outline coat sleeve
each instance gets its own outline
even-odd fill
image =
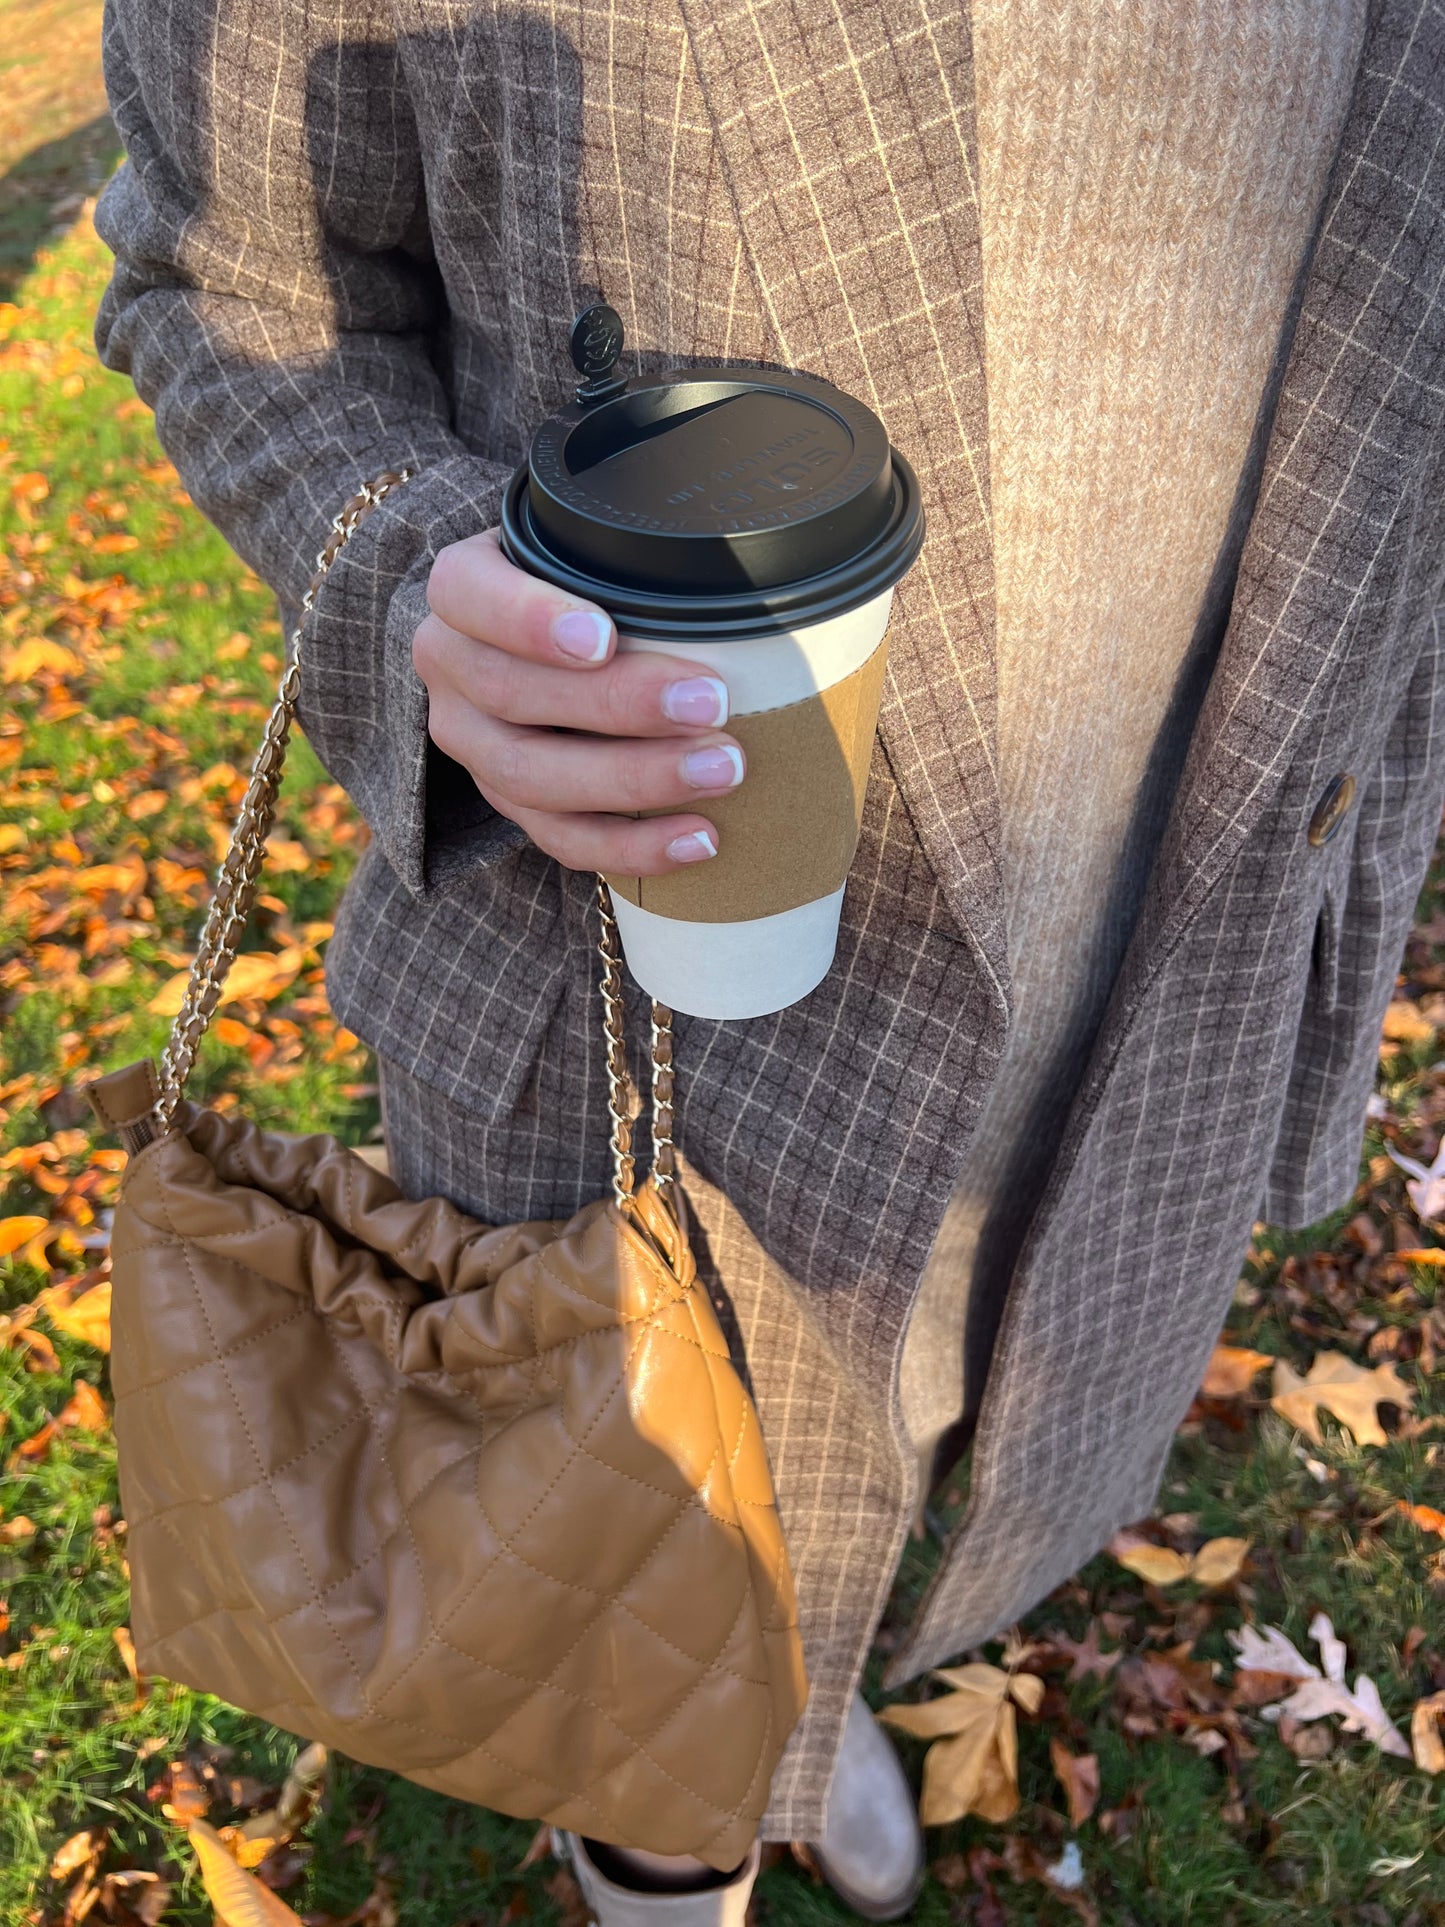
[[[1445,609],[1437,609],[1423,649],[1376,766],[1362,786],[1350,859],[1337,888],[1328,891],[1321,911],[1314,963],[1280,1134],[1261,1216],[1268,1222],[1293,1229],[1314,1224],[1347,1201],[1357,1181],[1367,1104],[1373,1087],[1383,1022],[1441,825],[1445,796]]]
[[[414,894],[441,890],[523,838],[427,738],[426,692],[411,664],[410,639],[426,610],[425,583],[437,549],[495,522],[510,463],[466,448],[450,427],[448,398],[433,360],[447,315],[431,250],[421,157],[399,44],[380,0],[342,0],[324,10],[305,0],[203,0],[180,9],[157,0],[107,0],[105,78],[128,158],[100,200],[95,221],[116,262],[96,323],[101,359],[132,377],[192,498],[294,615],[335,511],[370,477],[409,464],[418,474],[370,515],[327,579],[308,627],[302,677],[301,720],[324,765],[354,798],[393,869]]]

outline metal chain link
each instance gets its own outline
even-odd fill
[[[160,1096],[153,1110],[159,1131],[168,1130],[216,1007],[251,911],[274,816],[288,742],[299,699],[302,628],[327,573],[366,515],[414,473],[409,467],[379,475],[348,500],[335,517],[302,602],[287,661],[218,876],[181,1005],[159,1065]],[[620,943],[605,883],[599,875],[597,893],[601,922],[602,988],[613,1162],[613,1194],[620,1205],[632,1196],[635,1186],[630,1099],[633,1087],[627,1067]],[[664,1195],[675,1180],[672,1012],[653,1000],[651,1024],[653,1182]]]
[[[200,937],[183,1000],[161,1059],[155,1116],[160,1131],[168,1129],[221,994],[252,906],[274,817],[288,739],[299,699],[301,631],[327,573],[360,523],[391,491],[411,478],[411,468],[384,472],[352,496],[333,519],[329,538],[317,557],[316,570],[302,600],[299,620],[291,637],[289,655],[253,766]]]
[[[601,929],[598,952],[603,964],[600,983],[604,1012],[614,1198],[620,1206],[632,1197],[635,1187],[631,1100],[634,1088],[627,1063],[621,955],[617,926],[605,880],[599,874],[596,893]],[[652,999],[651,1008],[652,1182],[665,1197],[677,1177],[673,1136],[673,1045],[671,1009]]]
[[[619,1205],[625,1204],[634,1191],[634,1161],[632,1152],[631,1081],[626,1057],[625,1014],[618,933],[605,881],[599,874],[596,893],[601,929],[598,951],[603,963],[600,984],[603,1007],[612,1155],[614,1198]]]

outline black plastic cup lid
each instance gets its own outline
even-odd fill
[[[821,379],[734,364],[673,370],[624,383],[611,375],[623,334],[614,310],[598,306],[579,316],[573,330],[573,359],[586,379],[575,403],[542,422],[504,497],[500,539],[515,565],[603,606],[630,635],[711,638],[775,633],[847,613],[896,584],[923,545],[924,520],[916,476],[868,407]]]

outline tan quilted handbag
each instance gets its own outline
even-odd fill
[[[188,1103],[182,1091],[255,893],[299,684],[299,628],[162,1068],[136,1064],[91,1086],[92,1103],[131,1151],[113,1229],[115,1425],[133,1585],[133,1628],[141,1665],[453,1796],[610,1842],[735,1866],[754,1838],[775,1764],[807,1696],[792,1585],[758,1419],[694,1271],[672,1159],[670,1013],[653,1007],[654,1170],[643,1186],[633,1182],[617,939],[604,895],[602,946],[615,1190],[567,1222],[487,1227],[440,1198],[411,1202],[379,1171],[330,1136],[287,1137]],[[352,528],[405,474],[378,478],[339,514],[304,608]]]

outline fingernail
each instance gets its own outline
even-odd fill
[[[551,626],[551,634],[559,649],[575,659],[590,662],[599,662],[606,656],[611,638],[612,626],[608,618],[598,612],[575,609],[564,612],[555,618]]]
[[[670,720],[680,723],[718,727],[727,720],[729,709],[728,690],[722,680],[714,677],[699,677],[673,683],[664,689],[661,704],[664,715]]]
[[[667,846],[666,853],[673,861],[685,864],[702,861],[717,856],[717,846],[712,834],[706,831],[696,831],[675,838]]]
[[[693,751],[682,758],[682,769],[685,780],[696,789],[719,790],[734,787],[742,781],[745,772],[741,750],[731,745],[715,745]]]

